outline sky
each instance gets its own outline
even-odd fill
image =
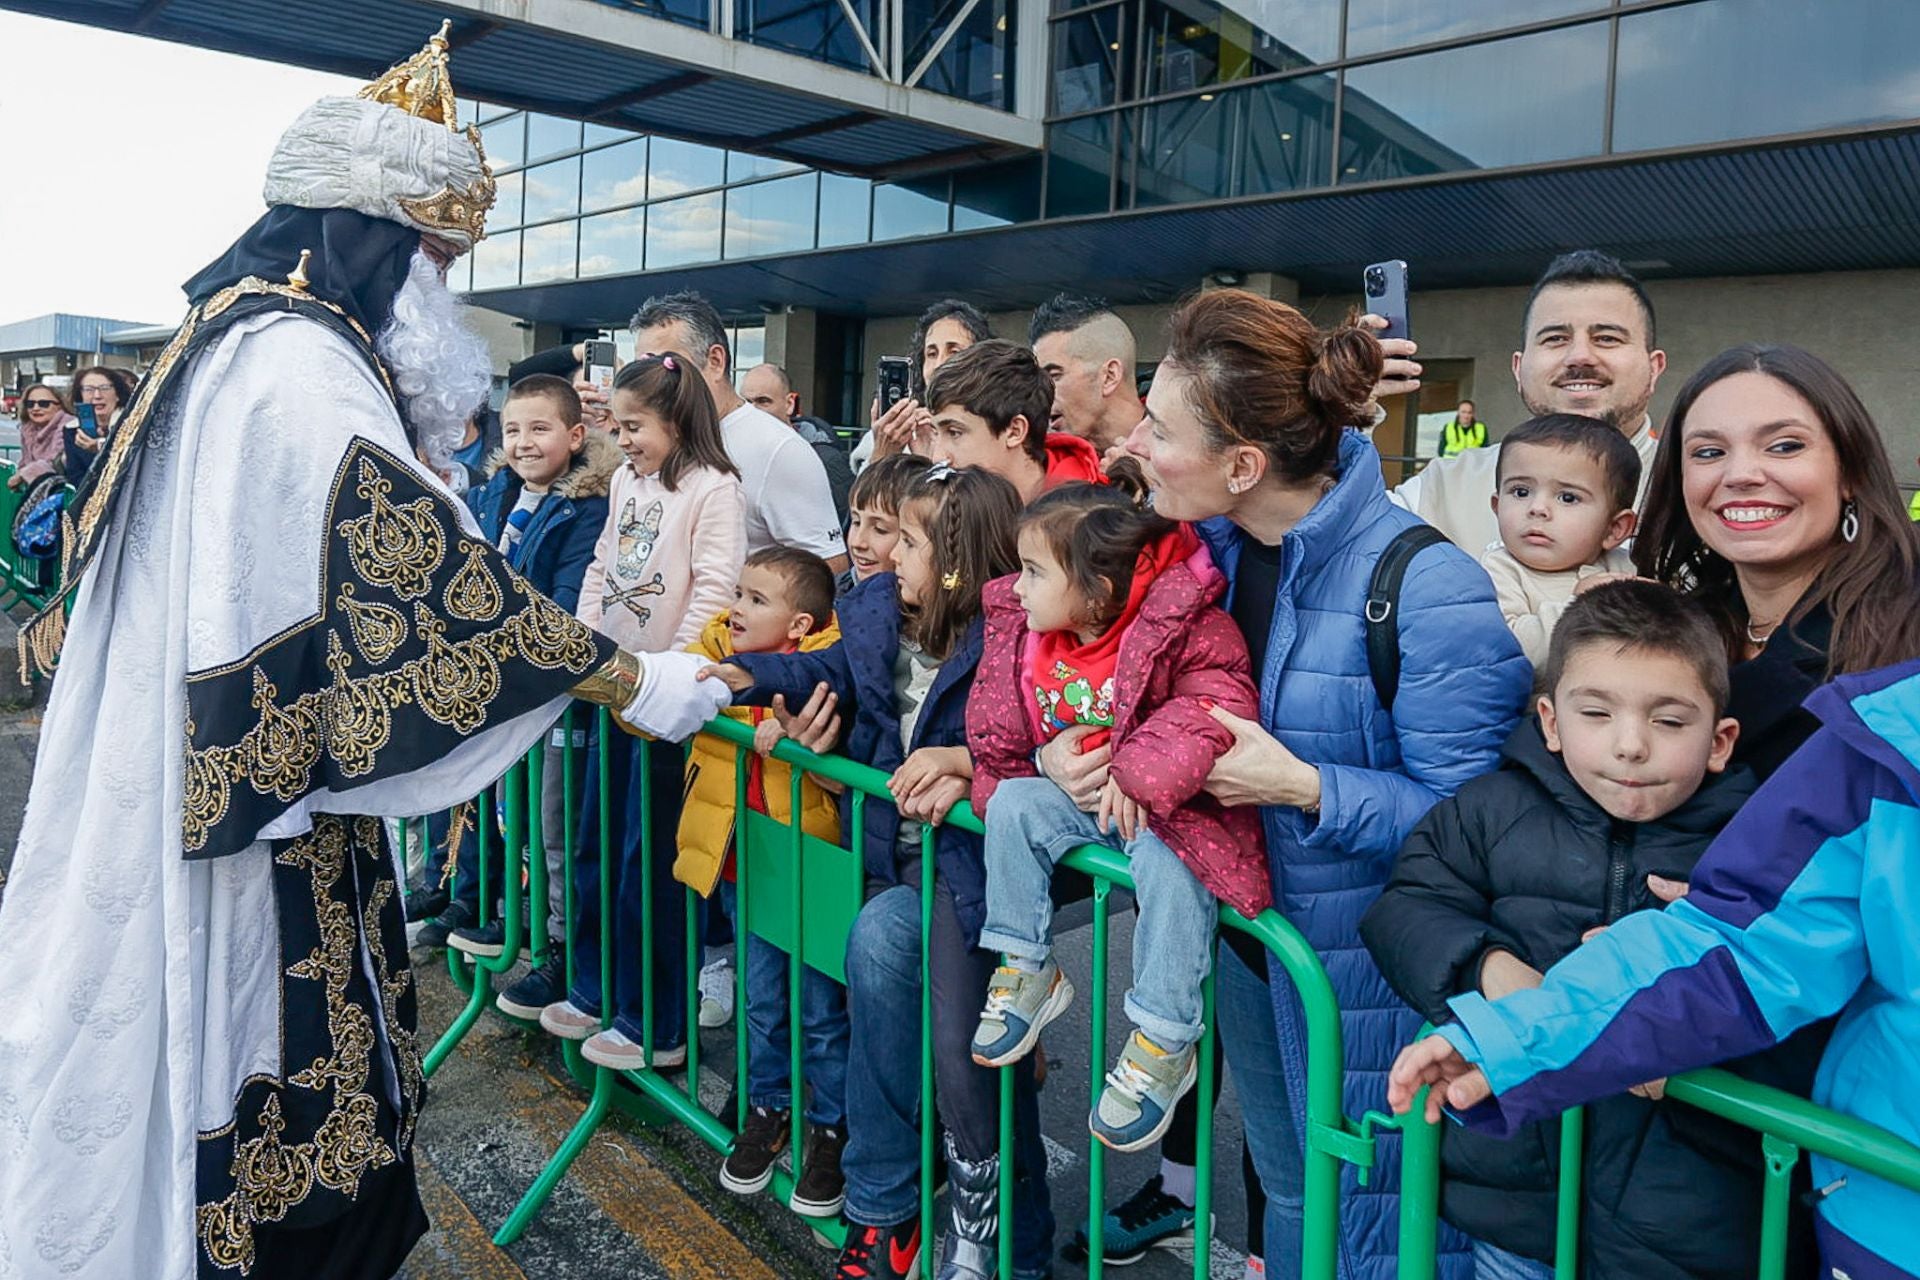
[[[48,19],[0,11],[0,49],[7,51],[0,81],[0,134],[10,141],[0,176],[0,325],[56,311],[141,323],[172,323],[185,309],[180,284],[218,255],[265,210],[259,195],[266,164],[277,138],[306,105],[322,95],[356,91],[361,81]]]

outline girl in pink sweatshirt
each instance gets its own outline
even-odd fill
[[[644,653],[683,649],[697,639],[706,620],[731,607],[746,548],[744,491],[726,451],[711,395],[699,372],[674,354],[631,361],[614,378],[610,403],[616,440],[627,460],[611,480],[608,518],[583,581],[577,614],[627,649]],[[611,813],[626,815],[608,840],[614,872],[614,1018],[603,1031],[598,906],[597,765],[590,765],[575,880],[574,979],[567,998],[545,1006],[539,1021],[551,1033],[579,1041],[588,1060],[613,1069],[670,1068],[684,1062],[686,1051],[685,908],[670,871],[681,807],[683,754],[677,745],[636,739],[600,743],[607,752]],[[652,864],[642,864],[641,777],[651,778]],[[653,951],[653,991],[644,988],[642,945]],[[643,889],[652,879],[653,917],[647,918]]]

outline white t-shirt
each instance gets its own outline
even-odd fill
[[[746,501],[747,552],[774,545],[798,548],[828,559],[845,554],[844,540],[824,467],[810,445],[785,423],[745,401],[721,419],[721,431],[728,454],[741,475]]]

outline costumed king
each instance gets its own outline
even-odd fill
[[[264,187],[268,213],[186,287],[191,306],[72,505],[65,541],[68,593],[22,631],[23,661],[58,667],[13,872],[0,912],[0,1269],[6,1280],[232,1277],[367,1280],[393,1275],[425,1228],[410,1154],[423,1088],[400,897],[381,819],[445,810],[528,751],[573,696],[611,707],[626,727],[680,740],[727,698],[721,684],[695,685],[696,655],[629,655],[521,582],[436,475],[491,384],[486,346],[462,325],[443,270],[481,237],[495,190],[474,129],[457,130],[444,27],[423,51],[350,98],[322,98],[277,144]]]

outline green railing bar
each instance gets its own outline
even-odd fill
[[[527,926],[532,963],[537,966],[545,962],[550,941],[547,926],[549,891],[545,853],[544,806],[545,780],[545,743],[551,729],[543,734],[542,743],[527,754],[527,788],[526,897]],[[503,870],[503,875],[519,879],[509,864]],[[517,849],[508,861],[519,855]]]
[[[1706,1068],[1669,1078],[1666,1095],[1744,1126],[1772,1134],[1809,1153],[1830,1159],[1920,1193],[1920,1147],[1870,1122],[1826,1108],[1772,1087],[1748,1081],[1719,1068]]]
[[[503,873],[504,905],[503,918],[504,933],[501,953],[495,957],[475,957],[475,986],[466,1006],[422,1061],[423,1074],[429,1078],[476,1023],[493,993],[490,977],[506,973],[517,961],[523,935],[521,877]],[[527,765],[524,759],[510,766],[501,785],[506,797],[507,822],[503,848],[513,850],[525,847],[526,825],[525,800]],[[483,901],[485,857],[481,858]]]
[[[1762,1135],[1762,1150],[1765,1163],[1759,1280],[1784,1280],[1786,1269],[1787,1234],[1792,1174],[1801,1154],[1797,1146],[1770,1133]]]
[[[1216,1091],[1212,1088],[1214,1055],[1219,1051],[1215,1031],[1215,977],[1211,965],[1202,985],[1203,1031],[1197,1053],[1197,1075],[1195,1088],[1198,1092],[1196,1135],[1196,1166],[1194,1245],[1194,1276],[1210,1276],[1212,1235],[1211,1206],[1213,1168],[1212,1151]]]
[[[1576,1280],[1578,1272],[1581,1204],[1583,1192],[1584,1108],[1574,1108],[1562,1115],[1560,1138],[1561,1175],[1556,1200],[1556,1229],[1555,1280]]]
[[[930,941],[934,901],[936,860],[935,828],[928,823],[921,830],[920,904],[921,982],[921,1085],[920,1096],[921,1128],[921,1170],[920,1241],[922,1274],[934,1274],[928,1258],[933,1245],[935,1156],[934,1149],[935,1097],[933,1058]],[[850,785],[860,785],[855,779],[840,779]],[[875,776],[886,777],[877,770],[865,770]]]
[[[1104,1065],[1108,1058],[1106,981],[1109,939],[1111,882],[1101,878],[1094,881],[1093,929],[1089,1007],[1091,1050],[1090,1059],[1089,1112],[1096,1106],[1103,1087]],[[1088,1172],[1089,1194],[1088,1241],[1088,1274],[1091,1280],[1101,1280],[1104,1275],[1104,1161],[1106,1146],[1094,1140],[1089,1145]]]
[[[792,893],[789,908],[790,946],[788,956],[789,1054],[789,1106],[791,1169],[796,1185],[802,1176],[805,1119],[803,996],[805,982],[804,881],[803,771],[790,767],[790,818],[789,825]],[[736,1080],[748,1077],[744,1060],[736,1072]],[[743,1003],[739,1009],[739,1018],[744,1023],[747,1009]]]

